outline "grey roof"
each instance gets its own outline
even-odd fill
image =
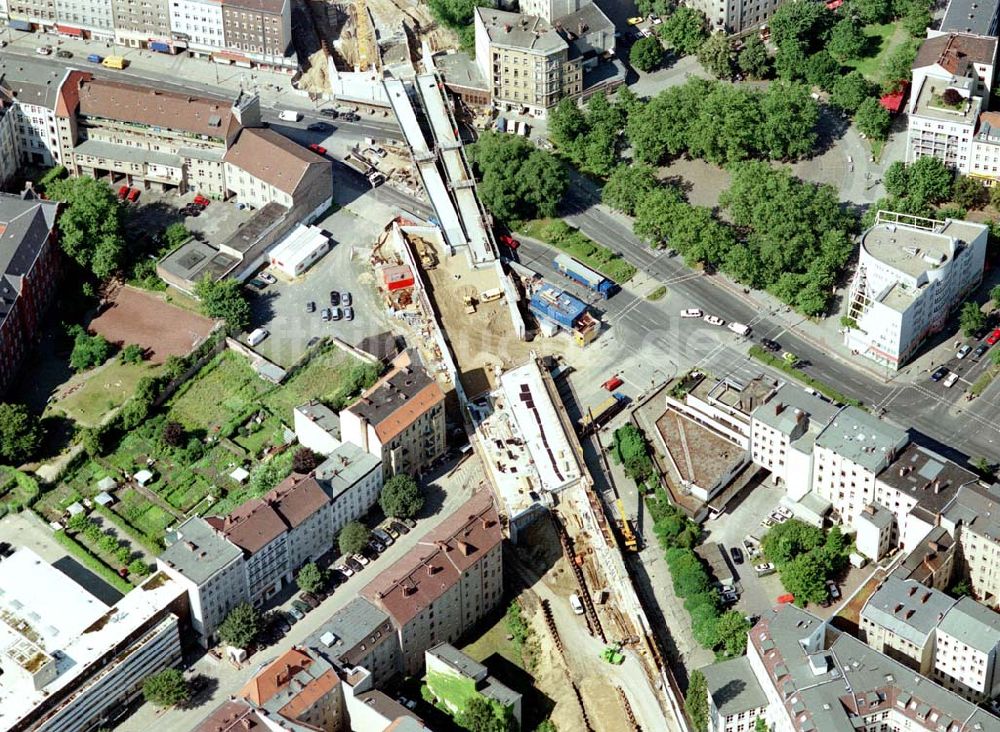
[[[545,55],[568,49],[568,45],[552,25],[539,17],[489,8],[480,8],[475,9],[476,14],[481,18],[487,34],[492,45]]]
[[[60,83],[67,72],[66,68],[54,69],[46,64],[40,63],[30,58],[9,55],[0,57],[0,86],[10,91],[19,103],[31,104],[45,107],[51,110],[55,109]]]
[[[746,657],[742,656],[701,668],[706,680],[709,694],[722,716],[729,716],[763,708],[768,705],[767,699]]]
[[[312,634],[306,640],[303,645],[316,649],[334,663],[354,667],[369,653],[374,644],[368,640],[378,632],[380,640],[394,634],[393,627],[387,614],[363,597],[356,597],[335,613]],[[359,647],[363,644],[367,647],[363,650]]]
[[[323,430],[337,439],[341,439],[341,431],[339,415],[331,409],[320,402],[314,400],[296,407],[296,409]]]
[[[998,10],[1000,6],[1000,0],[950,0],[940,25],[940,30],[944,32],[951,31],[977,34],[986,36],[995,34]]]
[[[786,383],[779,388],[768,402],[757,407],[752,413],[752,418],[786,435],[791,435],[799,419],[798,414],[804,414],[809,421],[808,430],[818,432],[835,418],[840,408],[823,399],[808,392],[800,386]],[[776,408],[781,404],[781,409]]]
[[[449,643],[440,643],[424,651],[427,655],[434,656],[450,666],[456,671],[469,678],[478,680],[485,678],[488,674],[487,667],[468,656]]]
[[[446,84],[451,84],[462,87],[487,90],[487,85],[477,64],[468,54],[460,51],[455,51],[450,53],[440,53],[434,56],[434,63],[444,76]]]
[[[22,278],[30,274],[55,224],[58,207],[57,203],[19,195],[0,194],[0,324],[4,321],[20,293]]]
[[[236,560],[242,558],[243,554],[239,548],[220,535],[201,517],[191,517],[166,536],[167,547],[157,558],[198,585],[204,584],[218,572]]]
[[[941,569],[954,552],[955,542],[944,526],[936,526],[919,542],[893,572],[893,575],[903,579],[911,578],[927,585],[931,585],[933,574]]]
[[[1000,484],[985,486],[979,483],[973,483],[962,487],[957,493],[954,500],[943,513],[949,523],[956,525],[961,524],[974,533],[985,536],[995,541],[1000,541]]]
[[[497,702],[506,707],[514,706],[522,695],[508,687],[492,676],[488,676],[485,681],[482,687],[478,689],[479,693]]]
[[[962,485],[977,482],[978,476],[924,447],[911,443],[878,477],[879,481],[917,500],[919,508],[925,513],[924,518],[931,524],[937,523],[936,518],[946,505],[950,503]]]
[[[218,250],[214,247],[196,239],[192,238],[165,256],[158,264],[164,271],[175,277],[193,284],[207,274],[214,280],[218,279],[237,265],[239,260]]]
[[[872,503],[865,507],[859,515],[859,519],[864,519],[878,528],[883,529],[891,527],[894,517],[891,511],[880,505]]]
[[[1000,643],[1000,614],[969,597],[962,597],[947,613],[939,625],[940,630],[954,637],[963,643],[984,653],[991,653]]]
[[[944,593],[924,586],[914,580],[904,580],[890,575],[868,600],[861,612],[861,617],[878,625],[922,649],[937,626],[941,616],[949,611],[956,601]]]
[[[381,469],[381,459],[374,455],[351,443],[343,443],[331,453],[329,457],[316,468],[315,476],[329,496],[331,501],[335,501],[342,494],[373,471]]]
[[[894,454],[898,453],[907,443],[909,438],[905,431],[880,420],[858,408],[849,406],[841,410],[836,417],[820,434],[816,440],[816,445],[831,450],[842,457],[875,473],[893,459]]]
[[[148,163],[180,168],[182,164],[181,158],[177,155],[146,149],[89,139],[81,142],[73,148],[74,155],[80,155],[96,157],[137,164]]]

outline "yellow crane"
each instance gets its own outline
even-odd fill
[[[619,518],[620,527],[624,545],[626,550],[632,552],[638,551],[638,544],[637,539],[633,532],[626,514],[622,500],[618,498],[615,503]]]

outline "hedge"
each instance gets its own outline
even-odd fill
[[[133,585],[122,578],[115,571],[94,555],[85,547],[67,534],[63,529],[54,532],[54,539],[63,546],[77,559],[85,566],[121,593],[126,594],[133,589]]]
[[[126,536],[142,545],[155,556],[162,552],[164,548],[162,544],[158,538],[145,534],[139,529],[130,523],[125,517],[111,509],[103,505],[95,503],[94,509],[125,532]]]

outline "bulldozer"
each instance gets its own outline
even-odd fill
[[[620,665],[624,662],[625,658],[624,654],[621,651],[622,645],[620,642],[604,647],[600,655],[601,659],[605,662],[614,665]]]

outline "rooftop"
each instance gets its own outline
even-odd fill
[[[994,541],[1000,542],[1000,484],[985,486],[979,483],[971,483],[960,488],[954,500],[944,511],[944,515],[951,524],[962,524],[974,533],[987,537]]]
[[[985,225],[953,219],[940,222],[912,217],[896,217],[892,214],[880,211],[874,225],[862,235],[861,244],[871,257],[890,266],[903,275],[917,281],[916,286],[924,285],[925,273],[943,265],[956,256],[959,242],[972,243],[985,229]]]
[[[967,596],[960,599],[945,615],[938,626],[940,631],[944,632],[968,646],[985,653],[992,653],[1000,643],[1000,614]]]
[[[997,48],[997,38],[985,37],[989,34],[975,35],[964,33],[948,33],[926,39],[922,42],[912,67],[917,69],[936,64],[952,75],[964,76],[969,74],[972,64],[992,65],[996,62]],[[948,30],[943,21],[941,29]],[[993,5],[994,18],[997,6]],[[987,0],[988,6],[992,0]]]
[[[334,411],[325,405],[318,401],[310,401],[295,408],[295,410],[304,416],[317,426],[338,440],[341,440],[341,435],[339,415]]]
[[[11,54],[2,54],[0,58],[0,88],[6,89],[20,104],[37,105],[51,110],[55,109],[60,84],[67,73],[65,68],[53,69],[50,65],[33,59],[15,56]]]
[[[945,123],[974,126],[984,106],[981,96],[972,96],[972,80],[967,77],[953,77],[945,79],[939,77],[927,76],[914,91],[916,97],[911,97],[911,107],[915,115]],[[958,108],[949,108],[944,106],[940,96],[950,87],[963,92],[964,100]]]
[[[491,44],[496,46],[546,55],[568,49],[567,43],[551,25],[542,18],[495,9],[478,7],[475,12],[482,21]]]
[[[382,464],[380,458],[351,443],[343,443],[334,450],[327,459],[316,468],[315,477],[324,486],[331,501],[335,501],[342,494],[375,470],[380,470]]]
[[[909,437],[905,431],[878,419],[859,408],[848,406],[841,410],[834,419],[819,435],[816,440],[816,445],[827,449],[873,472],[877,472],[886,464],[908,443]]]
[[[449,643],[442,642],[425,651],[425,655],[432,656],[448,665],[456,672],[470,679],[479,680],[485,678],[488,674],[487,667],[468,656]]]
[[[452,514],[424,536],[407,555],[398,560],[361,590],[362,596],[383,608],[393,619],[398,626],[402,627],[460,581],[463,573],[501,543],[503,537],[498,515],[489,490],[480,490]]]
[[[246,128],[241,131],[234,145],[227,150],[223,161],[245,170],[251,175],[291,196],[295,196],[310,167],[332,169],[332,162],[271,129],[263,128]]]
[[[914,580],[903,580],[890,575],[868,600],[861,612],[861,617],[870,621],[920,648],[924,647],[939,622],[940,617],[955,604],[955,600],[944,593],[924,586]]]
[[[330,663],[308,649],[292,647],[257,673],[241,690],[240,695],[258,706],[264,707],[268,711],[290,720],[296,720],[318,702],[333,691],[341,680]]]
[[[752,418],[786,435],[791,435],[802,418],[808,420],[807,431],[821,432],[836,416],[841,408],[826,400],[807,391],[797,384],[786,383],[781,386],[770,400],[753,411]]]
[[[859,515],[859,519],[863,519],[867,521],[871,524],[881,529],[886,529],[891,527],[894,520],[894,514],[886,508],[878,504],[872,503],[864,507]]]
[[[704,667],[701,670],[706,680],[710,697],[722,716],[731,716],[744,712],[750,712],[769,706],[766,697],[746,657],[741,656]]]
[[[894,488],[917,501],[918,507],[932,525],[937,523],[937,517],[952,500],[962,485],[977,482],[978,476],[928,449],[911,442],[900,454],[878,477],[879,481]]]
[[[170,253],[160,261],[158,265],[173,276],[192,283],[198,282],[206,273],[214,280],[218,280],[235,266],[240,261],[233,256],[220,252],[217,248],[193,238]]]
[[[395,633],[388,614],[364,597],[356,597],[335,613],[304,641],[304,646],[315,649],[335,662],[350,668],[358,665],[377,643],[392,637]],[[376,634],[379,634],[374,642],[370,639]]]
[[[192,732],[269,732],[273,728],[262,719],[262,712],[258,712],[247,702],[241,699],[231,699],[225,701],[213,710]]]
[[[400,365],[393,368],[374,385],[365,391],[347,410],[370,423],[383,444],[393,439],[434,406],[443,404],[444,394],[440,387],[416,361],[416,355],[411,350],[409,358],[410,365]]]
[[[192,517],[180,524],[175,531],[168,533],[165,539],[168,547],[159,555],[158,560],[184,576],[196,585],[202,585],[218,572],[243,556],[240,548],[218,534],[204,518]]]
[[[977,34],[987,36],[992,35],[996,28],[997,14],[1000,1],[996,0],[949,0],[940,27],[940,31],[952,31]]]
[[[480,69],[473,59],[466,53],[459,51],[438,53],[434,58],[434,63],[444,76],[446,83],[460,87],[487,90],[487,82],[483,79]]]
[[[916,545],[899,566],[893,571],[893,575],[905,579],[913,579],[930,587],[934,573],[940,570],[949,559],[953,558],[955,543],[944,526],[936,526]]]
[[[58,204],[31,196],[0,194],[0,324],[4,321],[20,294],[22,278],[30,274],[56,223]]]

